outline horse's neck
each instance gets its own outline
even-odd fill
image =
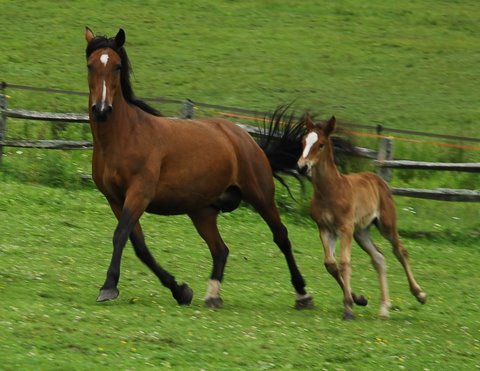
[[[312,176],[314,188],[316,193],[323,195],[325,195],[335,189],[335,185],[341,182],[342,176],[338,171],[334,159],[331,144],[330,144],[325,148],[325,152],[317,163],[312,169]]]
[[[128,138],[132,132],[132,120],[126,119],[137,113],[133,112],[136,110],[121,97],[123,101],[119,100],[114,102],[114,109],[110,117],[105,122],[95,123],[91,124],[94,142],[94,144],[103,148],[106,148],[112,145],[116,145],[123,146],[122,139]]]

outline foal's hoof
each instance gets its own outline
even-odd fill
[[[312,309],[314,306],[313,297],[312,297],[309,295],[299,299],[296,299],[295,304],[295,309],[299,310],[306,309]]]
[[[175,293],[172,292],[173,296],[176,300],[179,305],[188,305],[191,303],[193,296],[193,291],[187,284],[183,284],[179,286],[178,287]]]
[[[427,300],[427,294],[423,292],[420,292],[420,293],[416,295],[417,300],[422,304],[425,304]]]
[[[206,307],[215,308],[222,308],[223,306],[223,299],[220,297],[212,298],[214,297],[210,297],[205,299],[205,305]]]
[[[355,304],[361,306],[365,306],[368,304],[368,300],[362,295],[357,295],[352,293],[352,298]]]
[[[113,300],[117,298],[119,294],[119,290],[115,287],[116,288],[102,289],[101,288],[100,293],[96,300],[97,302],[101,302],[111,300]]]

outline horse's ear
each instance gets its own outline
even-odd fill
[[[332,116],[328,121],[326,125],[324,130],[325,134],[325,135],[329,136],[335,129],[336,125],[336,120],[335,116]]]
[[[312,131],[314,128],[314,123],[309,112],[306,112],[304,116],[304,123],[307,129],[307,131]]]
[[[115,37],[115,43],[118,48],[120,48],[124,45],[126,38],[124,30],[121,27]]]
[[[95,36],[92,30],[88,27],[86,27],[85,30],[85,38],[88,44],[89,43],[95,38]]]

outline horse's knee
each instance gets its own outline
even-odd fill
[[[280,249],[284,254],[290,252],[291,250],[291,245],[290,241],[288,237],[288,231],[286,227],[282,224],[279,227],[273,231],[273,240],[274,242]]]

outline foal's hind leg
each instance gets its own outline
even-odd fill
[[[394,254],[404,268],[409,284],[411,293],[412,293],[422,305],[427,301],[427,296],[415,280],[413,273],[410,266],[408,252],[404,247],[400,240],[396,225],[396,217],[395,217],[393,201],[391,201],[391,206],[386,210],[382,210],[380,219],[378,223],[378,228],[382,234],[392,245]]]
[[[228,248],[222,239],[218,230],[217,221],[218,211],[213,208],[205,208],[195,213],[189,214],[189,215],[199,234],[207,244],[210,250],[213,260],[213,267],[208,285],[205,301],[206,306],[219,308],[223,306],[223,301],[220,295],[221,283],[223,279],[224,271],[229,251]]]
[[[291,243],[288,237],[288,231],[281,221],[281,219],[277,209],[273,201],[267,205],[258,203],[252,203],[252,204],[266,222],[273,233],[273,239],[284,255],[291,275],[291,280],[296,292],[296,298],[295,309],[307,309],[313,307],[313,299],[311,295],[307,294],[305,287],[305,282],[297,266],[292,250]]]
[[[387,268],[386,265],[385,257],[373,242],[367,229],[360,230],[357,230],[354,234],[354,239],[362,249],[370,255],[372,264],[377,272],[381,294],[380,301],[381,301],[379,315],[382,318],[388,318],[389,316],[390,303],[386,273]]]

